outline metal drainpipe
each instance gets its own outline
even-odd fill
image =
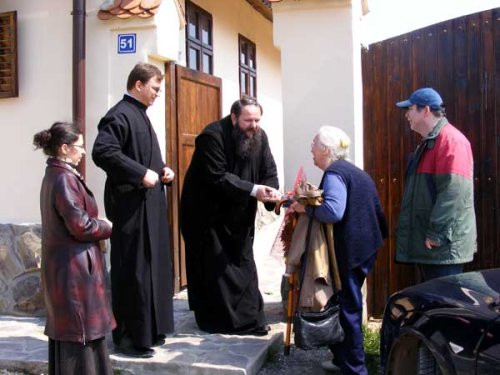
[[[86,0],[73,0],[73,74],[73,121],[79,124],[83,134],[84,142],[86,137],[85,94],[85,59],[86,45],[85,41],[86,9]],[[78,171],[85,177],[85,162],[81,162],[78,167]]]

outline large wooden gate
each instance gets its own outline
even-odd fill
[[[167,116],[166,135],[167,163],[172,166],[176,173],[176,177],[168,194],[171,215],[170,219],[172,254],[175,282],[175,292],[186,286],[185,255],[184,244],[180,235],[179,222],[179,203],[185,174],[190,163],[194,150],[194,139],[206,125],[221,118],[222,108],[222,82],[220,78],[192,70],[169,62],[166,67],[166,103]]]
[[[429,86],[435,88],[442,96],[445,103],[448,120],[462,131],[472,143],[474,158],[475,203],[478,233],[478,250],[473,263],[466,266],[466,270],[500,267],[500,226],[497,209],[499,202],[498,176],[500,172],[499,154],[500,138],[499,128],[500,108],[500,8],[444,22],[373,45],[362,52],[364,112],[364,139],[371,142],[365,142],[365,170],[375,179],[389,221],[390,235],[379,255],[374,271],[369,279],[368,302],[370,316],[381,315],[387,297],[397,290],[415,283],[415,274],[412,266],[394,264],[395,234],[403,189],[404,172],[408,154],[414,150],[419,139],[410,129],[402,111],[395,106],[395,102],[405,99],[417,88]]]

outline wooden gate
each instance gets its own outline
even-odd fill
[[[176,176],[168,195],[170,209],[171,245],[175,280],[174,284],[176,293],[186,286],[185,255],[184,244],[180,234],[179,221],[179,203],[185,174],[190,163],[194,150],[194,139],[206,125],[221,118],[222,108],[222,82],[220,78],[192,70],[169,62],[166,66],[165,82],[166,86],[166,105],[167,115],[166,134],[167,164],[173,166]]]
[[[416,282],[413,266],[394,264],[395,239],[394,232],[397,225],[407,157],[416,147],[419,137],[410,130],[403,111],[395,107],[395,102],[405,99],[417,88],[429,86],[434,88],[443,96],[448,120],[463,132],[471,142],[475,160],[474,169],[475,195],[478,235],[478,251],[472,263],[466,266],[466,270],[500,267],[500,224],[497,211],[500,195],[497,182],[500,171],[499,156],[500,136],[498,118],[500,118],[500,8],[447,21],[369,46],[362,54],[364,113],[364,140],[373,140],[364,144],[364,168],[375,180],[389,221],[390,235],[378,257],[375,269],[368,281],[368,306],[371,317],[381,315],[386,299],[392,293]]]

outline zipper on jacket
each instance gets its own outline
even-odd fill
[[[81,313],[79,310],[78,314],[80,322],[82,334],[83,344],[85,347],[86,343],[86,338],[85,331],[83,323],[83,319],[82,318]]]

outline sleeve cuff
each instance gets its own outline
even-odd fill
[[[252,190],[250,194],[252,195],[250,196],[256,197],[258,186],[257,184],[254,184]]]

